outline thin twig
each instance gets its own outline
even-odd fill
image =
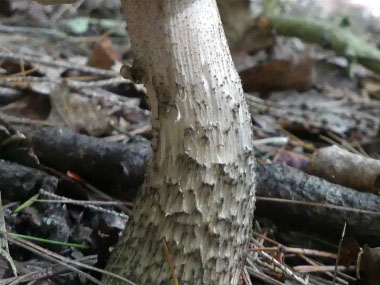
[[[316,262],[310,258],[304,255],[300,254],[298,254],[298,256],[310,264],[314,266],[320,266],[321,264]],[[349,284],[348,283],[348,282],[339,277],[336,279],[345,285]],[[324,271],[324,273],[330,277],[333,277],[333,275],[332,273],[328,271]],[[349,277],[349,276],[342,273],[341,274],[341,275],[347,278]]]
[[[0,280],[0,285],[9,285],[14,284],[14,285],[30,281],[34,281],[42,279],[44,279],[65,273],[71,271],[66,266],[58,264],[54,264],[52,265],[39,270],[35,271],[16,277],[12,277]],[[87,256],[82,258],[78,260],[79,262],[86,263],[95,264],[97,260],[97,256],[95,255],[91,255],[93,256]]]
[[[304,285],[308,285],[309,284],[307,276],[305,279],[299,276],[292,270],[287,266],[283,264],[281,264],[278,260],[266,253],[262,251],[261,250],[258,254],[271,262],[274,266],[278,268],[286,275],[294,279],[298,282]],[[254,243],[259,246],[261,246],[261,244],[254,239],[253,238]]]
[[[43,199],[39,199],[34,202],[56,203],[75,204],[81,204],[100,205],[107,205],[107,206],[111,205],[116,206],[121,205],[125,205],[133,207],[134,206],[133,203],[129,202],[115,201],[103,201],[83,200],[74,200],[72,201],[67,199],[59,200],[51,200]]]
[[[30,251],[51,261],[60,264],[81,275],[82,275],[96,284],[101,285],[105,285],[100,282],[100,281],[88,274],[78,269],[74,266],[70,265],[67,261],[63,261],[56,257],[57,254],[56,254],[24,240],[19,238],[14,237],[3,232],[0,232],[0,235],[5,238],[12,243],[29,250]],[[69,259],[64,258],[67,260]]]
[[[274,198],[258,196],[257,195],[256,200],[267,201],[283,203],[295,204],[307,206],[311,206],[327,208],[345,211],[349,211],[359,213],[376,215],[380,215],[380,212],[377,212],[348,207],[335,205],[333,204],[326,204],[313,202],[290,200],[278,198]]]
[[[254,146],[258,145],[267,144],[276,144],[285,145],[289,142],[289,138],[287,137],[269,137],[271,138],[260,139],[254,140],[253,143]]]
[[[339,245],[338,249],[337,256],[335,264],[335,268],[333,281],[334,285],[336,284],[336,280],[338,269],[339,257],[341,250],[342,245],[345,234],[346,228],[346,223],[345,221],[344,226],[342,232],[341,239],[340,237]]]
[[[23,59],[24,60],[33,63],[42,64],[50,66],[54,66],[63,68],[68,69],[73,69],[94,74],[103,76],[112,77],[118,76],[119,73],[114,71],[101,69],[97,68],[65,61],[49,58],[35,57],[30,55],[20,54],[11,54],[3,52],[0,52],[0,58],[3,59],[19,60]]]
[[[61,264],[63,263],[75,269],[75,271],[85,275],[87,274],[77,269],[76,267],[69,265],[70,264],[80,267],[98,272],[126,282],[128,284],[132,285],[136,285],[135,283],[121,276],[106,270],[103,270],[99,268],[95,267],[64,257],[49,250],[43,248],[35,244],[20,238],[18,238],[8,234],[9,233],[0,232],[1,235],[6,237],[9,241],[25,248],[48,259],[52,260]],[[93,277],[89,276],[91,281],[95,280],[94,281],[98,284],[102,284]]]
[[[277,280],[269,276],[264,273],[259,271],[254,264],[254,263],[248,256],[247,261],[247,263],[251,266],[246,266],[246,268],[248,272],[250,275],[263,281],[267,284],[280,285],[284,285],[285,283],[280,282]]]
[[[66,33],[58,30],[46,28],[23,27],[17,26],[9,26],[1,24],[0,25],[0,32],[2,33],[17,34],[24,34],[30,36],[34,35],[35,36],[45,36],[51,38],[62,40],[68,37]]]
[[[173,285],[179,285],[178,279],[175,273],[175,267],[170,253],[167,245],[165,239],[163,241],[163,245],[165,256],[167,260],[169,266],[170,272],[172,279]]]
[[[80,205],[86,208],[87,208],[100,212],[102,212],[116,216],[118,216],[127,220],[129,219],[129,216],[125,214],[116,212],[111,210],[106,209],[98,206],[96,206],[89,204],[81,203],[79,200],[78,202],[72,199],[71,199],[61,196],[51,193],[42,189],[40,189],[40,193],[49,197],[56,198],[60,200],[66,200],[64,201],[69,202],[72,204]]]

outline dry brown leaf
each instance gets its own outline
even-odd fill
[[[104,69],[111,69],[112,65],[116,63],[117,62],[121,62],[121,58],[117,53],[112,43],[109,38],[105,37],[102,37],[96,45],[92,52],[87,65],[91,66]]]
[[[283,90],[292,89],[301,91],[311,89],[313,82],[313,63],[312,59],[306,56],[301,56],[296,62],[281,60],[274,61],[248,69],[239,73],[242,81],[244,92],[268,92],[276,90]]]
[[[73,91],[61,85],[56,88],[50,95],[53,109],[50,119],[54,121],[58,121],[63,120],[72,130],[83,133],[96,136],[105,135],[109,135],[115,128],[125,132],[129,132],[142,127],[148,124],[150,116],[148,111],[139,109],[140,99],[134,98],[123,97],[99,88],[81,89],[81,93]]]

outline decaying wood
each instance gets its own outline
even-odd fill
[[[15,101],[23,97],[23,93],[19,90],[11,88],[4,87],[0,87],[0,105],[4,105]]]
[[[145,141],[130,142],[130,149],[138,150],[128,154],[130,161],[138,161],[140,172],[137,180],[132,176],[119,179],[119,172],[112,171],[113,167],[105,159],[109,155],[102,155],[104,150],[111,152],[113,159],[116,157],[121,158],[127,153],[128,143],[126,147],[119,143],[110,143],[100,139],[75,134],[66,129],[62,130],[50,127],[48,128],[24,127],[23,130],[27,136],[31,138],[35,150],[42,162],[61,171],[70,170],[92,181],[92,174],[97,172],[98,179],[106,179],[104,183],[112,183],[105,189],[112,190],[114,186],[111,181],[126,181],[120,186],[116,186],[124,189],[126,195],[132,196],[135,189],[130,187],[130,183],[136,186],[141,183],[149,157],[149,143]],[[344,206],[369,211],[378,211],[377,207],[380,203],[380,197],[368,194],[362,194],[347,188],[333,184],[290,167],[278,165],[266,165],[260,167],[258,195],[265,197],[270,197]],[[351,232],[360,236],[364,233],[371,237],[380,235],[376,232],[379,228],[376,215],[367,214],[299,205],[285,205],[274,201],[268,206],[267,202],[259,201],[257,207],[258,212],[266,215],[270,218],[276,217],[278,208],[281,212],[281,216],[288,217],[311,217],[308,222],[316,220],[315,223],[322,227],[330,227],[338,232],[342,223],[347,220]],[[3,196],[9,199],[25,199],[31,195],[30,189],[19,197],[17,193],[24,189],[15,180],[4,180],[0,177],[0,186],[3,190]],[[13,172],[8,162],[4,162],[6,171],[2,171],[3,176]],[[141,153],[144,148],[147,154]],[[38,178],[37,174],[29,175]],[[65,149],[65,144],[71,147]],[[97,161],[96,165],[90,161]],[[19,181],[26,181],[25,177]],[[57,157],[56,151],[60,149]],[[33,172],[37,170],[29,169]],[[26,185],[31,185],[29,181]],[[4,191],[9,189],[9,193]]]
[[[141,137],[133,137],[126,143],[109,142],[103,139],[78,134],[73,132],[66,128],[46,127],[41,127],[29,125],[14,125],[18,130],[26,135],[27,139],[31,141],[32,146],[35,153],[43,164],[65,173],[69,170],[79,175],[100,188],[105,189],[111,194],[118,193],[119,197],[126,196],[133,197],[136,192],[136,188],[142,183],[147,165],[151,155],[150,143],[145,139]]]
[[[261,196],[285,199],[290,200],[303,201],[334,205],[352,208],[360,211],[355,211],[336,209],[318,206],[262,201],[257,200],[257,214],[281,222],[288,221],[292,221],[292,225],[298,224],[305,228],[311,228],[330,235],[335,234],[338,238],[342,227],[347,221],[347,231],[346,236],[351,236],[363,239],[367,242],[379,239],[380,235],[379,209],[380,203],[380,197],[372,194],[359,192],[352,189],[331,183],[318,177],[312,176],[294,168],[284,165],[279,165],[271,164],[269,165],[260,165],[258,173],[258,177],[257,196]],[[359,210],[375,212],[379,214],[364,212]]]
[[[373,159],[349,152],[337,146],[332,146],[319,149],[315,152],[309,161],[306,171],[310,174],[326,179],[328,181],[364,192],[368,192],[376,194],[379,194],[380,188],[380,160]]]
[[[358,209],[377,212],[380,198],[370,194],[363,194],[341,186],[333,184],[290,167],[278,165],[266,165],[260,167],[258,195],[264,197],[270,197],[337,205]],[[101,177],[110,183],[118,179],[118,172],[110,171],[107,163],[101,154],[104,149],[103,142],[108,148],[114,145],[99,139],[78,135],[67,130],[61,131],[48,128],[37,128],[33,136],[34,128],[30,127],[24,129],[26,135],[31,138],[36,152],[44,163],[63,171],[69,169],[87,178],[80,168],[85,167],[90,181],[93,173],[102,170]],[[291,219],[295,217],[304,217],[303,222],[307,219],[307,223],[312,222],[322,228],[328,227],[339,232],[340,226],[346,219],[351,232],[356,235],[373,238],[379,236],[380,226],[376,215],[309,206],[284,204],[276,202],[269,203],[260,201],[257,205],[258,212],[263,213],[270,218],[276,217],[279,210],[282,216]],[[34,185],[25,178],[18,180],[23,181],[22,185],[15,180],[7,180],[13,172],[11,163],[3,162],[4,167],[7,171],[1,171],[0,186],[3,190],[3,196],[11,200],[16,199],[23,200],[31,196]],[[145,169],[143,165],[147,165],[150,155],[143,155],[133,151],[129,155],[131,161],[140,161],[140,177],[139,181],[133,180],[136,186],[141,182]],[[125,148],[121,143],[116,143],[116,148],[111,149],[112,157],[122,157],[126,153]],[[141,145],[149,151],[149,142],[131,142],[133,149],[141,149]],[[39,171],[28,168],[29,177],[39,180]],[[94,165],[87,158],[87,153],[93,154],[98,163]],[[135,192],[130,192],[133,188],[125,186],[126,195],[131,196]],[[55,154],[55,150],[63,147],[59,152],[59,160]],[[76,142],[68,149],[62,146],[71,145],[72,141]],[[106,190],[111,190],[114,184],[109,184]],[[83,157],[79,159],[79,152],[83,153]],[[132,182],[125,177],[122,181]],[[73,156],[66,155],[75,151]],[[33,188],[24,188],[31,184]],[[20,194],[22,190],[28,190],[24,193]],[[41,181],[34,184],[41,185]],[[60,160],[60,165],[55,164]]]
[[[149,170],[146,184],[136,200],[136,208],[117,247],[110,258],[108,269],[141,284],[169,284],[171,277],[169,267],[162,248],[165,239],[174,264],[175,272],[180,284],[238,284],[246,255],[253,213],[255,174],[252,141],[251,122],[238,75],[231,59],[216,5],[215,0],[124,0],[124,4],[136,69],[147,89],[152,112],[153,138],[153,158]],[[104,279],[105,284],[119,284],[116,280]]]
[[[35,194],[42,188],[53,193],[56,189],[58,184],[58,179],[43,172],[38,170],[20,165],[16,163],[0,160],[0,186],[1,192],[3,199],[10,201],[22,201],[28,199]]]

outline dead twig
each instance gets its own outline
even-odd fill
[[[2,52],[0,52],[0,59],[9,59],[18,61],[22,59],[29,62],[33,63],[42,64],[46,65],[59,67],[67,69],[74,69],[80,71],[108,77],[116,77],[119,73],[114,71],[101,69],[93,67],[78,64],[70,62],[59,60],[54,59],[46,57],[35,57],[30,55],[18,54],[13,54]]]

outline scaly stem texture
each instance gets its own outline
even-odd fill
[[[154,156],[149,168],[146,182],[136,201],[136,208],[118,245],[113,252],[107,269],[120,274],[140,284],[170,284],[172,278],[162,245],[165,240],[171,255],[180,284],[237,284],[246,255],[254,207],[255,164],[253,156],[251,118],[244,98],[240,80],[233,64],[226,41],[215,0],[123,0],[137,73],[141,75],[147,89],[152,112],[152,122],[154,134],[153,147]],[[119,284],[117,280],[105,278],[106,284]]]

